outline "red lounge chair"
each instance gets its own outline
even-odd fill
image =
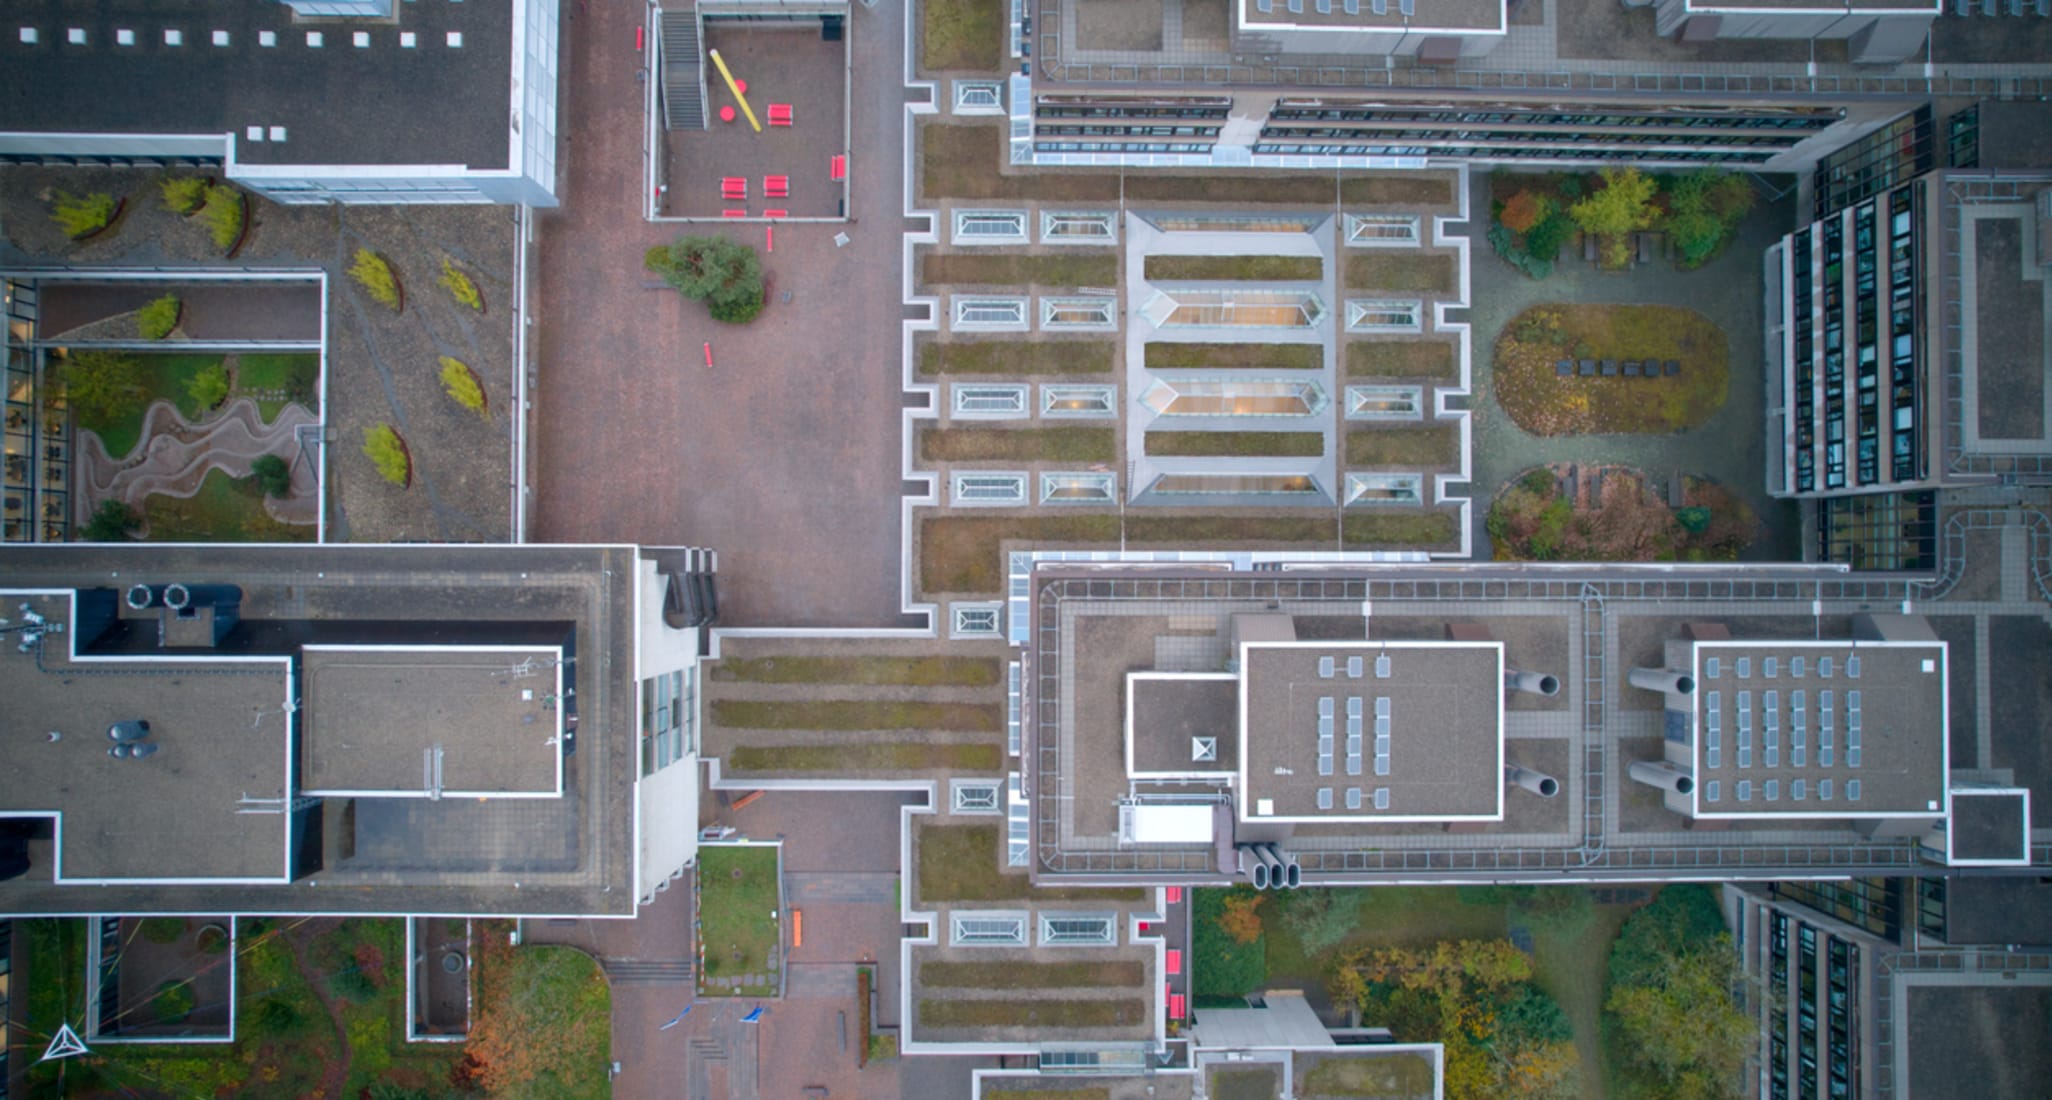
[[[789,178],[785,176],[763,176],[763,184],[765,197],[778,198],[789,197]]]
[[[1167,904],[1177,904],[1181,902],[1182,898],[1182,888],[1179,886],[1170,886],[1166,888],[1166,900]]]
[[[768,122],[773,127],[789,127],[793,125],[793,112],[792,105],[772,103],[768,107]]]
[[[722,211],[722,216],[728,218],[741,218],[749,216],[745,209],[726,209]]]
[[[1169,1009],[1171,1018],[1177,1020],[1185,1019],[1186,1001],[1184,995],[1172,994],[1169,998]]]
[[[763,212],[763,216],[767,218],[783,218],[788,217],[788,211],[783,209],[767,209]]]
[[[722,177],[721,182],[721,194],[724,199],[743,199],[747,198],[748,180],[744,177]]]
[[[847,170],[847,155],[836,155],[831,158],[830,165],[830,180],[839,182],[845,179]]]
[[[1179,975],[1181,971],[1182,953],[1180,949],[1166,949],[1165,954],[1165,970],[1170,975]]]

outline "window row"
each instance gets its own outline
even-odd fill
[[[1022,419],[1032,415],[1029,400],[1030,385],[1023,383],[955,383],[950,386],[950,413],[954,419]],[[1107,418],[1117,415],[1117,385],[1044,383],[1040,387],[1039,416],[1062,418]]]
[[[1508,124],[1582,126],[1647,126],[1814,130],[1826,128],[1845,113],[1835,108],[1738,108],[1722,110],[1683,106],[1626,112],[1602,111],[1575,112],[1492,104],[1492,110],[1476,110],[1474,104],[1438,104],[1403,107],[1377,104],[1336,105],[1284,98],[1269,117],[1276,121],[1428,122],[1468,125]]]
[[[950,503],[957,507],[1019,506],[1028,504],[1029,475],[1025,472],[995,471],[957,471],[950,475]],[[1046,505],[1080,504],[1085,505],[1109,504],[1116,502],[1116,475],[1107,471],[1046,472],[1039,475],[1039,491],[1036,503]]]
[[[950,243],[954,245],[1016,245],[1029,243],[1029,213],[1017,210],[959,209],[953,212]],[[1040,237],[1043,244],[1113,245],[1117,243],[1116,214],[1111,211],[1044,210],[1040,217]]]
[[[996,946],[1027,947],[1028,914],[1017,912],[956,912],[950,916],[950,947]],[[1113,912],[1089,913],[1042,913],[1037,920],[1038,944],[1043,947],[1114,946],[1117,942],[1117,914]]]
[[[1778,150],[1734,149],[1702,149],[1656,150],[1605,147],[1602,143],[1576,145],[1570,148],[1499,144],[1454,144],[1448,145],[1392,144],[1381,142],[1337,142],[1313,143],[1263,141],[1252,147],[1254,155],[1271,156],[1327,155],[1334,156],[1371,156],[1405,158],[1447,157],[1483,160],[1628,160],[1667,163],[1731,162],[1762,163],[1778,155]]]
[[[964,332],[991,331],[1029,331],[1036,319],[1029,297],[958,294],[951,298],[950,330]],[[1065,297],[1049,296],[1039,298],[1038,327],[1046,331],[1112,331],[1118,328],[1119,314],[1115,294]]]
[[[1786,149],[1808,138],[1807,134],[1785,131],[1732,133],[1575,131],[1571,130],[1475,129],[1435,127],[1392,128],[1355,126],[1268,126],[1263,127],[1260,137],[1264,140],[1350,139],[1354,140],[1411,141],[1511,142],[1523,144],[1569,147],[1585,143],[1632,146],[1672,146],[1683,149],[1705,147],[1762,146]]]

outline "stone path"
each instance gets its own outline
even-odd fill
[[[102,500],[117,499],[140,511],[146,497],[157,494],[178,497],[194,497],[208,474],[217,468],[236,478],[249,476],[254,459],[272,453],[287,459],[292,471],[292,494],[285,499],[266,498],[265,511],[281,522],[312,525],[317,522],[318,497],[314,471],[308,462],[300,461],[295,436],[301,426],[319,423],[313,414],[297,404],[287,405],[271,423],[263,423],[254,400],[242,396],[229,403],[219,415],[197,424],[187,420],[169,401],[157,400],[146,409],[136,456],[119,462],[107,454],[103,441],[94,432],[80,432],[78,472],[84,492],[77,495],[77,522],[84,524]]]
[[[1567,248],[1550,278],[1533,281],[1500,259],[1482,236],[1488,228],[1489,172],[1473,174],[1472,308],[1467,312],[1473,333],[1473,519],[1476,555],[1487,557],[1490,545],[1483,527],[1489,504],[1503,484],[1530,467],[1558,463],[1631,466],[1645,471],[1654,486],[1676,473],[1708,475],[1742,496],[1756,509],[1769,531],[1745,556],[1750,559],[1786,561],[1798,558],[1800,519],[1794,507],[1770,499],[1764,491],[1764,368],[1761,342],[1764,286],[1759,260],[1793,218],[1791,201],[1757,206],[1725,253],[1702,268],[1684,273],[1659,260],[1621,273],[1600,271]],[[1494,400],[1492,350],[1505,325],[1529,306],[1555,301],[1582,304],[1641,303],[1683,306],[1704,314],[1724,331],[1729,342],[1729,392],[1725,403],[1702,427],[1670,436],[1616,435],[1535,436],[1516,425]]]

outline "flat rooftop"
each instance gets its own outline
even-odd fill
[[[1497,642],[1339,642],[1244,642],[1240,649],[1242,759],[1238,805],[1242,820],[1356,821],[1501,818],[1503,786],[1503,646]]]
[[[562,648],[499,647],[323,646],[302,649],[302,783],[307,794],[368,794],[419,797],[468,796],[556,797],[562,791]]]
[[[187,661],[167,658],[73,657],[71,641],[81,635],[72,593],[42,594],[0,589],[0,612],[17,627],[34,613],[56,629],[25,653],[16,634],[0,645],[0,740],[17,747],[0,773],[0,814],[56,816],[54,874],[69,882],[184,879],[277,881],[287,875],[287,818],[276,812],[289,792],[288,719],[292,689],[288,659],[282,657]],[[135,718],[149,720],[154,754],[142,759],[112,759],[109,727]],[[268,800],[270,814],[237,812]]]
[[[1405,14],[1400,0],[1388,0],[1380,5],[1374,0],[1332,0],[1326,3],[1280,0],[1263,0],[1236,0],[1238,27],[1256,33],[1281,29],[1337,32],[1362,31],[1425,33],[1440,30],[1471,33],[1501,31],[1506,27],[1505,0],[1416,0],[1411,14]]]
[[[1236,771],[1239,755],[1237,712],[1239,678],[1224,673],[1136,673],[1128,673],[1127,771],[1135,777],[1214,775],[1222,778]]]
[[[275,165],[461,165],[474,169],[507,169],[512,145],[512,49],[516,13],[526,11],[527,0],[395,2],[391,19],[339,18],[303,19],[277,0],[220,0],[200,6],[179,0],[128,0],[117,6],[90,0],[23,0],[9,5],[0,45],[0,97],[9,130],[48,134],[233,134],[234,156],[240,162]],[[262,128],[262,141],[248,138],[250,127]]]
[[[1694,752],[1697,818],[1755,816],[1851,818],[1937,816],[1946,810],[1947,761],[1946,646],[1937,641],[1697,641],[1692,644],[1696,737]]]

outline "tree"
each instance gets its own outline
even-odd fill
[[[238,189],[229,184],[216,184],[207,188],[205,202],[200,211],[201,218],[207,224],[214,244],[225,251],[235,246],[242,236],[246,215],[244,197]]]
[[[289,496],[291,479],[289,466],[283,458],[275,454],[263,454],[252,461],[252,474],[267,496],[277,498]]]
[[[1333,888],[1315,888],[1297,891],[1289,895],[1282,912],[1282,924],[1296,937],[1307,956],[1319,956],[1338,946],[1353,929],[1357,910],[1350,895]]]
[[[214,363],[197,371],[187,383],[187,393],[203,413],[220,405],[227,397],[231,388],[229,376],[224,364]]]
[[[1655,901],[1626,922],[1613,946],[1609,966],[1612,985],[1604,1007],[1621,1039],[1628,1065],[1639,1071],[1636,1094],[1700,1100],[1733,1094],[1748,1052],[1757,1041],[1757,1030],[1732,993],[1746,984],[1713,894],[1702,886],[1680,885],[1664,888]]]
[[[110,499],[102,501],[90,518],[80,536],[83,541],[94,542],[114,542],[127,541],[130,535],[142,522],[132,507],[122,501]]]
[[[146,304],[137,314],[138,333],[145,340],[161,340],[169,336],[179,323],[182,310],[181,300],[175,295],[167,294]]]
[[[1751,183],[1743,177],[1710,168],[1704,168],[1673,178],[1668,191],[1669,214],[1666,225],[1675,242],[1682,266],[1687,269],[1699,266],[1717,253],[1752,206],[1755,195]]]
[[[1499,218],[1500,223],[1518,234],[1527,234],[1550,212],[1551,202],[1547,198],[1528,189],[1520,191],[1504,202]]]
[[[478,995],[466,1051],[476,1064],[476,1079],[492,1095],[539,1097],[570,1095],[573,1087],[596,1080],[603,1089],[605,1056],[610,1034],[609,998],[604,977],[591,958],[569,947],[509,947],[501,934],[486,937],[478,970]]]
[[[687,298],[706,302],[714,319],[731,323],[746,323],[760,313],[766,299],[761,265],[754,248],[715,237],[681,237],[669,247],[667,259],[660,258],[651,250],[644,263],[663,277],[667,283]]]
[[[441,369],[440,378],[448,395],[460,405],[469,410],[482,414],[486,412],[487,398],[474,373],[468,365],[452,357],[442,355],[440,359]]]
[[[484,311],[484,303],[480,292],[471,278],[445,257],[442,266],[443,272],[439,282],[458,303],[478,312]]]
[[[58,372],[67,398],[73,409],[88,421],[101,422],[115,420],[137,408],[144,400],[146,392],[137,375],[140,368],[136,360],[114,352],[102,350],[80,350],[62,360]]]
[[[1642,174],[1635,166],[1622,169],[1606,168],[1602,170],[1603,187],[1569,207],[1570,217],[1586,232],[1609,235],[1621,234],[1650,227],[1655,216],[1651,201],[1657,189],[1657,180]]]
[[[1218,923],[1220,927],[1236,944],[1250,944],[1261,937],[1264,931],[1262,920],[1258,910],[1264,899],[1260,894],[1229,894],[1224,900]]]
[[[398,312],[403,311],[403,299],[397,277],[388,261],[370,249],[358,248],[348,274],[375,300]]]

